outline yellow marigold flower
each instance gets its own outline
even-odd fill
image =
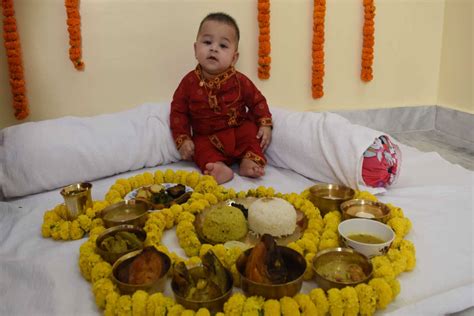
[[[91,279],[91,272],[93,268],[97,263],[102,262],[102,260],[100,256],[94,253],[87,255],[83,255],[79,257],[79,264],[81,273],[86,280],[90,281]]]
[[[107,201],[109,201],[112,205],[112,201],[118,198],[119,199],[123,198],[121,197],[119,192],[113,189],[112,189],[108,191],[105,197]]]
[[[175,183],[175,172],[171,169],[166,169],[164,175],[164,181],[167,183]]]
[[[128,178],[128,182],[129,182],[131,187],[131,191],[140,187],[140,186],[137,180],[134,176]]]
[[[328,313],[329,309],[329,303],[326,295],[324,291],[320,288],[316,288],[312,290],[311,290],[309,294],[310,299],[312,300],[316,307],[318,312],[318,315],[325,315]]]
[[[328,292],[329,311],[331,315],[340,316],[342,316],[344,312],[344,306],[342,298],[341,291],[340,290],[335,288],[331,288]]]
[[[378,268],[374,268],[374,272],[373,276],[376,277],[384,278],[387,280],[394,279],[396,276],[393,269],[391,264],[389,263],[390,264],[386,264],[376,267]]]
[[[397,217],[399,217],[403,218],[404,216],[403,210],[400,208],[393,205],[389,203],[387,203],[386,206],[390,209],[390,213],[389,218],[390,219]]]
[[[237,260],[243,252],[243,251],[241,248],[237,247],[233,247],[229,249],[227,249],[227,250],[225,258],[223,264],[227,267],[229,267],[233,265]]]
[[[401,253],[406,259],[406,271],[410,271],[413,270],[416,264],[415,248],[412,242],[404,239],[405,240],[402,240],[400,244],[400,248],[399,248]]]
[[[167,316],[180,316],[185,309],[182,305],[178,304],[174,304],[168,311],[168,312]]]
[[[95,240],[105,229],[105,227],[103,226],[97,226],[90,230],[89,235],[91,240],[95,241]],[[95,238],[95,239],[93,238],[94,236]]]
[[[322,239],[319,244],[319,250],[322,250],[330,248],[338,247],[339,246],[338,239]]]
[[[293,298],[285,296],[286,297],[281,298],[280,301],[281,314],[285,316],[295,316],[300,315],[299,308],[298,304]]]
[[[101,219],[103,218],[96,218],[92,220],[91,223],[90,229],[93,229],[97,227],[105,227],[105,224],[103,220]]]
[[[306,251],[308,252],[312,252],[316,253],[317,251],[317,247],[314,241],[313,240],[306,237],[304,237],[297,241],[297,244]]]
[[[393,295],[392,290],[390,286],[385,279],[381,278],[375,278],[369,281],[369,285],[373,288],[376,294],[377,302],[377,308],[382,309],[383,309],[392,301]]]
[[[224,305],[223,312],[224,310],[225,315],[230,316],[238,316],[242,315],[244,303],[246,299],[246,298],[243,294],[239,293],[234,293],[236,294],[232,294],[232,295],[229,299]]]
[[[254,315],[259,316],[259,312],[263,309],[263,305],[265,300],[266,299],[260,296],[250,296],[245,302],[243,308],[243,315],[247,315],[249,316]]]
[[[315,253],[309,253],[305,255],[306,267],[303,277],[304,280],[308,280],[312,279],[314,275],[314,271],[312,266],[313,260],[315,256]]]
[[[194,310],[188,309],[187,309],[183,311],[181,315],[182,316],[194,316],[195,314]]]
[[[323,231],[324,223],[322,219],[310,219],[308,222],[307,232],[309,230],[318,232],[322,232]]]
[[[194,256],[192,257],[187,260],[186,259],[186,264],[188,267],[192,267],[197,266],[201,264],[201,258],[198,256]]]
[[[102,261],[103,262],[99,262],[92,268],[91,273],[91,282],[93,283],[103,278],[107,278],[111,275],[112,271],[112,267],[108,262]]]
[[[402,254],[400,250],[391,248],[387,253],[387,257],[391,262],[392,267],[395,274],[396,275],[400,274],[400,273],[405,271],[407,266],[407,258],[403,255]]]
[[[224,316],[226,315],[222,312],[219,312],[214,315],[216,316]]]
[[[143,174],[138,174],[134,176],[137,182],[138,186],[138,187],[142,187],[146,185],[145,179]]]
[[[246,197],[247,195],[245,191],[239,191],[237,194],[237,198],[241,198],[241,199]]]
[[[389,220],[387,223],[394,231],[397,236],[403,238],[410,231],[411,227],[411,223],[407,218],[403,218],[397,217]]]
[[[67,209],[65,205],[63,204],[58,204],[54,209],[55,213],[61,218],[59,219],[63,219],[67,218]]]
[[[300,305],[301,315],[307,316],[305,315],[310,316],[317,315],[318,313],[316,306],[307,294],[300,294],[302,293],[295,295],[294,300],[298,303],[299,307]]]
[[[375,314],[377,302],[376,298],[376,294],[372,286],[363,283],[356,286],[355,289],[356,290],[359,302],[359,313],[363,316],[369,316]]]
[[[116,304],[116,313],[119,315],[132,315],[132,301],[130,295],[124,295],[120,296]]]
[[[211,315],[208,309],[206,308],[200,308],[196,313],[195,315],[198,316],[209,316]]]
[[[322,234],[321,239],[336,239],[338,238],[338,234],[333,230],[324,230],[324,232]]]
[[[55,222],[51,221],[47,221],[43,222],[41,229],[42,236],[45,238],[51,237],[51,231],[50,226]]]
[[[92,220],[86,215],[83,214],[78,216],[77,220],[79,223],[81,228],[85,231],[89,231],[91,226]]]
[[[60,222],[55,222],[57,223],[52,223],[50,226],[50,232],[51,236],[54,240],[58,240],[61,239],[61,229]]]
[[[82,244],[79,251],[80,255],[88,255],[94,253],[95,253],[95,243],[89,240],[88,240]]]
[[[354,287],[348,287],[350,286],[343,288],[340,292],[343,300],[344,310],[344,316],[358,315],[359,311],[359,303],[357,293]]]
[[[53,222],[57,221],[61,219],[60,215],[54,210],[48,210],[50,211],[46,211],[43,216],[43,220],[44,222],[49,221]]]
[[[202,176],[200,181],[199,182],[195,187],[195,191],[203,193],[212,192],[213,192],[217,189],[218,185],[214,178],[210,176]]]
[[[366,191],[356,191],[356,193],[354,197],[354,199],[363,199],[373,201],[377,201],[377,198],[372,194]]]
[[[287,247],[288,247],[294,250],[303,255],[304,255],[304,251],[296,242],[292,242],[287,245]]]
[[[123,197],[128,193],[125,189],[123,185],[116,183],[114,184],[109,188],[114,190],[118,192],[119,192],[120,196]]]
[[[132,190],[132,188],[128,180],[124,178],[119,178],[121,179],[116,180],[116,183],[121,185],[124,189],[125,193],[126,194]]]
[[[112,316],[116,315],[116,307],[118,300],[120,297],[120,296],[117,292],[111,291],[106,296],[106,303],[105,308],[104,315],[108,316]]]
[[[166,315],[166,308],[164,305],[163,294],[159,292],[155,293],[152,293],[154,294],[148,296],[147,304],[146,309],[146,314],[149,315]]]
[[[280,316],[281,314],[280,308],[280,304],[278,300],[273,299],[269,299],[264,302],[263,311],[264,309],[264,315],[267,316]]]
[[[214,194],[210,193],[205,193],[204,195],[204,199],[206,199],[210,204],[214,204],[218,203],[218,200]]]
[[[212,249],[213,245],[209,244],[203,244],[200,249],[199,254],[200,257],[204,256],[208,251]]]
[[[147,307],[148,293],[142,290],[137,290],[132,296],[132,310],[133,316],[146,316],[147,314]]]
[[[156,170],[154,173],[154,183],[157,184],[161,184],[165,182],[164,179],[164,175],[162,171],[160,170]]]
[[[95,299],[95,301],[98,307],[103,309],[106,305],[106,298],[109,293],[115,291],[116,287],[112,281],[108,278],[102,278],[93,283],[92,289]]]
[[[400,293],[401,287],[400,289],[400,284],[398,280],[394,278],[394,279],[387,280],[392,290],[392,295],[394,300],[396,297]]]
[[[154,184],[154,177],[152,173],[148,172],[144,172],[143,175],[145,185],[150,185]]]
[[[305,199],[301,197],[299,197],[295,199],[294,204],[293,204],[296,209],[301,209],[301,208],[304,204],[305,203]]]
[[[70,238],[70,223],[72,222],[67,221],[63,221],[60,225],[60,233],[61,239],[65,240],[69,240]]]
[[[324,217],[323,220],[326,225],[327,222],[334,221],[341,221],[341,213],[338,211],[336,210],[328,212]]]
[[[188,173],[187,177],[186,178],[186,184],[191,187],[193,188],[199,183],[200,177],[201,177],[199,173],[195,171]]]
[[[233,281],[233,285],[237,287],[240,287],[241,285],[241,278],[240,274],[237,269],[236,264],[232,264],[234,265],[230,266],[230,271],[232,275]]]

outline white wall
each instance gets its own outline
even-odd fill
[[[15,2],[24,60],[25,73],[31,112],[27,121],[43,120],[67,115],[88,116],[127,109],[148,101],[169,101],[181,77],[195,66],[193,43],[200,20],[209,12],[224,11],[234,16],[241,27],[240,59],[236,67],[252,79],[266,96],[270,104],[300,110],[322,111],[327,110],[381,108],[438,104],[438,97],[445,5],[445,0],[377,0],[375,41],[374,80],[367,84],[359,80],[362,35],[363,11],[362,1],[348,0],[327,0],[326,31],[326,55],[325,96],[315,101],[311,96],[311,49],[313,0],[271,0],[272,71],[270,80],[262,81],[257,78],[257,13],[255,0],[85,0],[81,0],[84,72],[76,72],[68,58],[68,38],[63,0],[24,0]],[[4,48],[2,44],[0,51],[0,128],[19,123],[13,116]]]

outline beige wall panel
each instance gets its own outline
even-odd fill
[[[83,46],[83,57],[86,67],[84,72],[76,72],[68,58],[68,38],[64,5],[62,0],[24,0],[15,2],[22,43],[26,78],[31,114],[27,120],[36,121],[69,115],[88,116],[125,110],[148,101],[169,101],[181,77],[195,66],[193,43],[200,20],[209,12],[223,10],[234,16],[241,27],[240,59],[236,67],[251,78],[268,98],[270,104],[298,110],[321,111],[325,110],[362,109],[436,104],[437,100],[444,12],[444,0],[377,0],[377,5],[374,71],[375,77],[372,83],[363,83],[359,78],[362,36],[363,10],[362,1],[350,0],[327,0],[326,31],[326,58],[325,97],[314,101],[311,96],[311,68],[312,0],[271,0],[272,70],[270,80],[262,81],[257,78],[257,25],[256,0],[135,0],[81,0]],[[3,44],[0,48],[0,128],[18,123],[13,116],[4,49]]]

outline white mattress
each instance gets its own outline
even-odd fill
[[[401,294],[380,314],[395,315],[441,315],[462,310],[473,306],[474,281],[473,268],[473,203],[474,173],[449,163],[435,153],[423,153],[403,145],[404,159],[403,174],[396,185],[378,199],[384,202],[389,202],[402,208],[413,224],[413,229],[406,238],[414,242],[416,249],[417,264],[414,271],[400,274]],[[60,242],[42,238],[40,230],[44,211],[62,202],[59,190],[55,190],[0,203],[0,315],[92,315],[100,313],[94,302],[90,284],[80,274],[78,266],[79,247],[86,239],[76,241]],[[239,191],[262,186],[271,186],[280,192],[300,192],[315,183],[292,171],[268,166],[266,175],[260,180],[237,177],[225,185]],[[194,170],[193,164],[180,162],[154,168],[138,170],[93,182],[93,199],[103,199],[105,193],[117,178],[158,169],[175,169]],[[165,233],[163,241],[168,248],[184,256],[178,245],[173,229]],[[305,282],[303,289],[304,293],[317,285],[313,282]],[[165,294],[171,295],[168,288]]]

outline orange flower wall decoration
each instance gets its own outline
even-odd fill
[[[4,18],[3,19],[4,43],[6,51],[8,64],[11,89],[13,97],[13,106],[16,119],[21,120],[25,119],[29,114],[28,100],[26,94],[21,48],[15,15],[13,0],[1,0]]]
[[[69,37],[69,42],[70,46],[69,51],[69,57],[72,62],[74,66],[77,70],[84,70],[85,65],[82,60],[82,47],[81,24],[81,18],[79,10],[80,0],[65,0],[65,4],[67,15],[67,21]]]
[[[374,54],[374,37],[375,25],[374,21],[375,13],[375,7],[374,0],[363,0],[364,10],[363,42],[362,53],[361,68],[361,72],[360,76],[362,81],[368,82],[373,79],[373,69],[372,69]]]
[[[313,29],[312,52],[312,97],[315,99],[320,98],[324,95],[323,86],[323,80],[325,72],[324,55],[324,31],[326,8],[326,0],[314,0],[313,15]]]
[[[258,0],[258,16],[259,34],[258,67],[258,77],[261,79],[269,79],[271,66],[270,67],[271,62],[270,51],[271,53],[270,34],[270,0]]]

